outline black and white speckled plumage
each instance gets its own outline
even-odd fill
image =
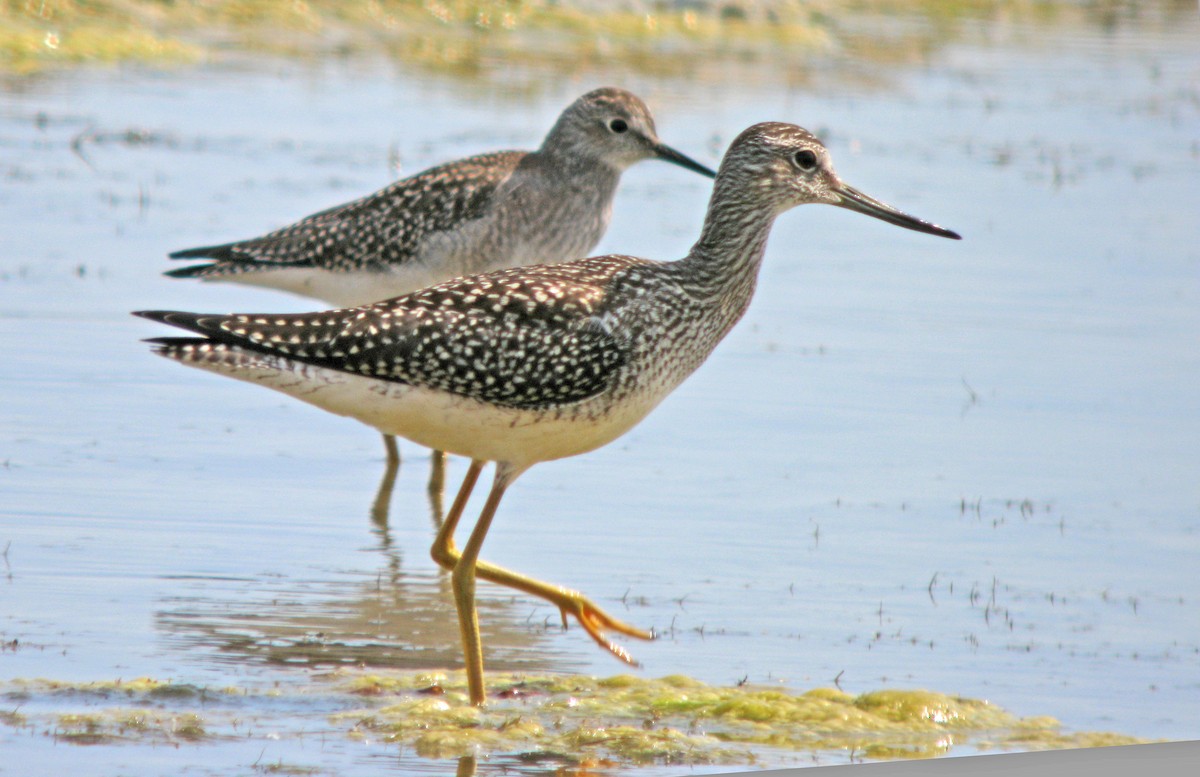
[[[792,125],[764,124],[746,131],[735,141],[722,164],[701,237],[687,257],[676,262],[655,262],[624,256],[605,256],[565,263],[509,269],[447,281],[404,296],[361,307],[308,314],[211,316],[171,312],[144,312],[139,315],[196,332],[204,338],[157,339],[161,354],[195,364],[221,348],[241,349],[375,380],[432,389],[494,407],[597,419],[632,399],[647,412],[697,368],[743,314],[751,299],[770,227],[778,214],[801,202],[823,202],[852,208],[907,227],[955,238],[954,234],[901,214],[843,184],[833,171],[824,148],[810,133]],[[796,158],[802,152],[809,154],[803,166]]]
[[[292,225],[251,240],[174,252],[172,258],[212,260],[167,272],[169,276],[231,281],[280,289],[348,307],[410,292],[440,281],[506,267],[563,261],[587,255],[606,231],[621,172],[638,161],[657,157],[711,176],[713,172],[658,142],[652,116],[639,98],[621,89],[607,88],[591,91],[567,107],[536,152],[509,151],[480,155],[442,165],[393,184],[370,196],[308,217]]]
[[[449,281],[403,297],[358,308],[306,314],[211,316],[171,312],[144,312],[139,315],[203,334],[210,343],[241,347],[381,380],[437,389],[500,406],[515,408],[543,408],[584,399],[601,391],[628,357],[628,344],[605,329],[599,317],[608,285],[616,274],[644,263],[628,257],[610,256],[560,265],[498,271],[487,275]],[[165,349],[196,343],[168,338],[158,341]]]
[[[485,214],[499,186],[511,176],[528,152],[500,151],[446,163],[394,183],[369,196],[308,216],[300,221],[257,238],[228,244],[175,251],[170,256],[176,259],[208,258],[210,263],[188,266],[165,273],[173,277],[217,278],[249,272],[269,271],[273,267],[315,267],[337,272],[377,271],[412,260],[425,236],[456,228]]]

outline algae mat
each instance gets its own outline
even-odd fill
[[[406,747],[432,762],[466,758],[525,771],[639,770],[672,765],[781,766],[825,760],[926,758],[961,750],[1046,749],[1132,744],[1141,740],[1111,733],[1063,733],[1051,717],[1019,718],[986,701],[921,690],[879,690],[854,696],[829,687],[800,692],[752,685],[718,687],[679,675],[647,680],[623,674],[602,679],[569,675],[493,675],[487,708],[473,708],[466,702],[465,683],[461,672],[382,674],[343,670],[313,677],[311,685],[257,689],[242,687],[207,688],[150,679],[71,683],[42,679],[18,679],[0,685],[7,708],[0,719],[7,727],[66,744],[98,746],[148,746],[215,743],[231,740],[264,741],[341,738],[366,745]],[[262,770],[304,772],[304,767],[277,764]]]

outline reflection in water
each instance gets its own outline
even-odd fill
[[[383,436],[387,450],[385,468],[370,511],[371,519],[386,548],[390,543],[388,525],[390,504],[400,466],[400,458],[394,436]],[[435,525],[440,522],[440,512],[434,515]]]
[[[391,545],[384,526],[378,552],[384,563],[374,571],[323,570],[310,579],[257,577],[239,579],[204,577],[185,578],[192,591],[163,598],[154,617],[156,627],[174,647],[191,652],[200,646],[215,651],[219,663],[318,666],[358,666],[417,670],[459,667],[462,661],[457,618],[448,576],[438,571],[404,572],[400,551]],[[580,666],[549,647],[549,636],[559,631],[557,618],[531,617],[532,605],[503,593],[488,598],[479,601],[489,653],[488,663],[503,671],[578,671]]]
[[[385,468],[370,511],[371,519],[386,549],[390,542],[388,528],[390,505],[401,463],[398,445],[394,437],[387,435],[383,435],[387,454]],[[432,523],[435,531],[440,528],[444,512],[444,493],[446,454],[440,451],[431,451],[431,467],[427,490]]]

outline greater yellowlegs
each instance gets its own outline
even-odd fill
[[[608,225],[621,172],[637,162],[655,157],[711,177],[715,172],[659,141],[651,112],[639,97],[615,87],[589,91],[565,109],[537,151],[501,151],[450,162],[396,182],[372,195],[313,215],[261,237],[232,243],[181,250],[169,255],[175,259],[206,259],[211,261],[168,271],[167,276],[258,285],[310,297],[338,306],[351,307],[401,295],[448,279],[508,267],[564,261],[585,256],[599,241]],[[383,481],[390,484],[400,459],[394,437],[384,434],[390,472]],[[443,456],[435,450],[430,492],[440,493]]]
[[[472,464],[433,545],[432,556],[452,573],[472,703],[484,703],[482,655],[474,597],[476,576],[523,590],[554,603],[565,617],[572,614],[595,641],[628,662],[629,654],[606,638],[609,631],[647,639],[652,635],[613,618],[577,592],[531,579],[479,560],[480,548],[505,490],[532,464],[591,451],[627,432],[700,365],[742,315],[751,300],[770,228],[776,216],[801,203],[825,203],[843,207],[911,229],[957,240],[958,234],[909,216],[841,182],[824,147],[811,133],[790,124],[764,123],[747,129],[733,142],[720,167],[701,236],[685,258],[667,263],[615,255],[507,270],[444,282],[412,294],[358,308],[294,315],[209,315],[156,311],[137,315],[192,331],[199,336],[151,339],[158,354],[182,363],[273,388],[330,411],[358,419],[382,431],[471,458]],[[488,460],[496,463],[491,493],[461,553],[452,538],[475,481]]]

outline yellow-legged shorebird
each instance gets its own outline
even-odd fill
[[[749,306],[773,219],[798,204],[827,202],[911,229],[957,240],[958,234],[909,216],[846,185],[835,173],[825,148],[812,134],[791,124],[765,123],[750,127],[733,142],[721,165],[700,238],[685,258],[668,263],[615,255],[501,271],[441,283],[411,294],[359,308],[307,314],[214,316],[174,312],[141,312],[136,315],[189,330],[197,336],[153,339],[156,353],[188,365],[268,386],[335,413],[354,417],[384,432],[469,457],[473,463],[433,545],[433,558],[452,573],[472,704],[484,703],[483,663],[475,601],[476,575],[544,598],[575,618],[599,644],[626,661],[632,660],[605,632],[650,639],[651,634],[613,619],[578,592],[537,581],[479,560],[480,549],[502,496],[515,479],[533,464],[591,451],[630,430],[704,361]],[[461,553],[453,541],[454,530],[483,465],[497,463],[491,493]]]
[[[404,294],[450,279],[503,268],[564,261],[584,257],[600,240],[608,226],[621,173],[636,162],[659,158],[712,178],[715,172],[659,141],[650,109],[637,96],[615,87],[589,91],[565,109],[537,151],[501,151],[450,162],[396,182],[367,197],[326,210],[258,238],[173,252],[171,258],[210,260],[166,272],[168,276],[262,286],[310,297],[341,307],[353,307]],[[394,438],[385,432],[385,445],[393,472],[400,459]],[[442,455],[435,450],[432,487],[439,492]]]

